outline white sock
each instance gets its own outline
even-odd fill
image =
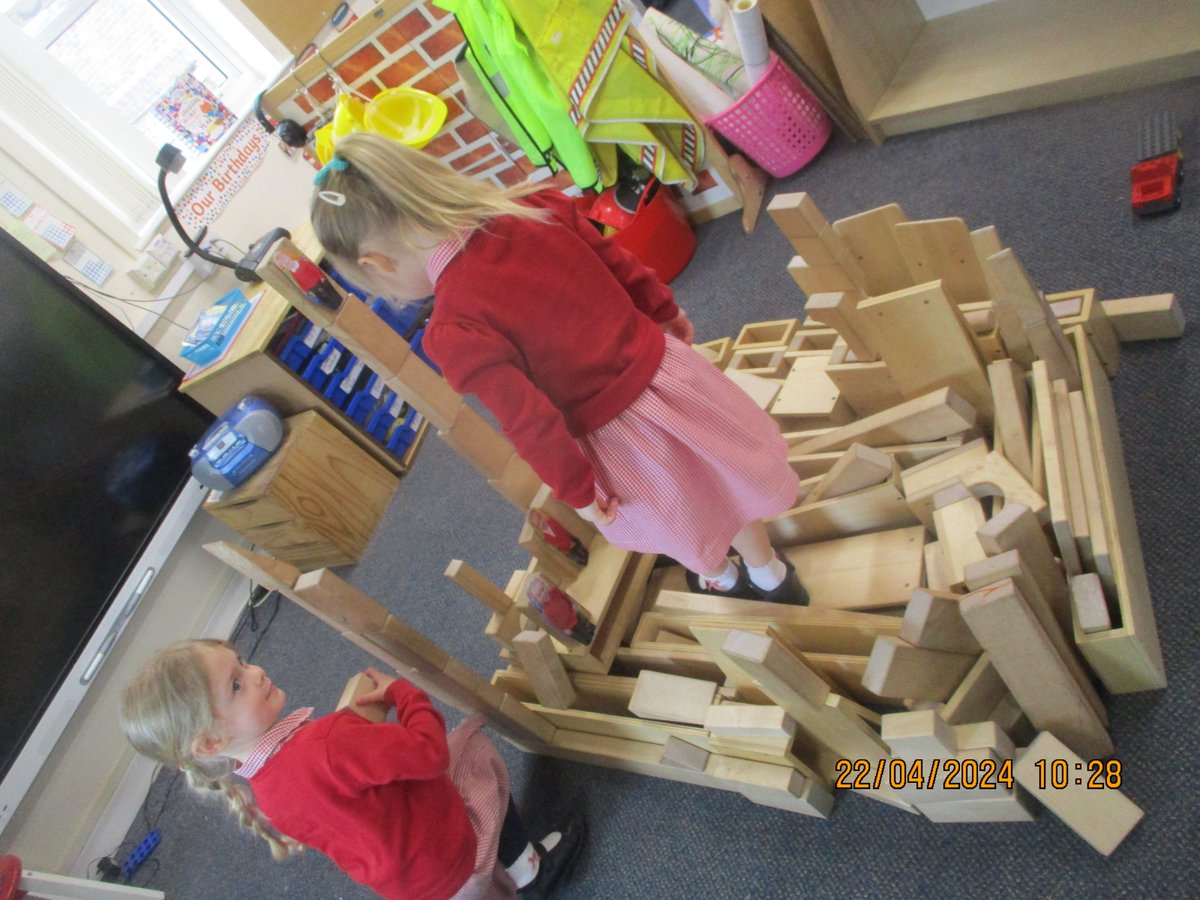
[[[757,587],[765,591],[773,590],[781,585],[787,574],[787,569],[782,559],[776,554],[766,565],[759,567],[747,567],[750,578]]]
[[[513,880],[518,889],[526,886],[534,880],[538,872],[540,858],[532,843],[529,843],[516,862],[506,868],[506,872]]]
[[[707,576],[701,576],[707,583],[709,589],[721,591],[728,591],[732,589],[736,586],[738,578],[738,570],[733,561],[727,558],[725,569],[718,577],[714,578]]]

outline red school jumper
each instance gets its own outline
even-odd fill
[[[475,867],[476,839],[462,798],[447,774],[449,759],[444,720],[422,691],[400,678],[389,686],[386,699],[396,708],[397,722],[372,723],[347,708],[300,727],[250,780],[256,801],[273,826],[284,834],[329,856],[349,876],[387,898],[410,900],[445,900],[463,886]]]

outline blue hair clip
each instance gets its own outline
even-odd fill
[[[313,183],[319,186],[323,184],[327,176],[330,171],[344,171],[348,169],[349,165],[348,161],[335,155],[317,172],[313,179]]]

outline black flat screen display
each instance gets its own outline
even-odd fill
[[[81,291],[8,235],[0,230],[0,549],[0,778],[6,772],[189,476],[189,450],[213,419],[201,406],[176,391],[181,375],[172,364],[103,311]]]

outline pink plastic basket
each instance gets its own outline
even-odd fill
[[[771,53],[767,70],[751,88],[727,110],[707,119],[706,123],[734,144],[772,176],[783,177],[796,172],[814,158],[826,143],[831,133],[831,119],[818,101],[792,70]]]

